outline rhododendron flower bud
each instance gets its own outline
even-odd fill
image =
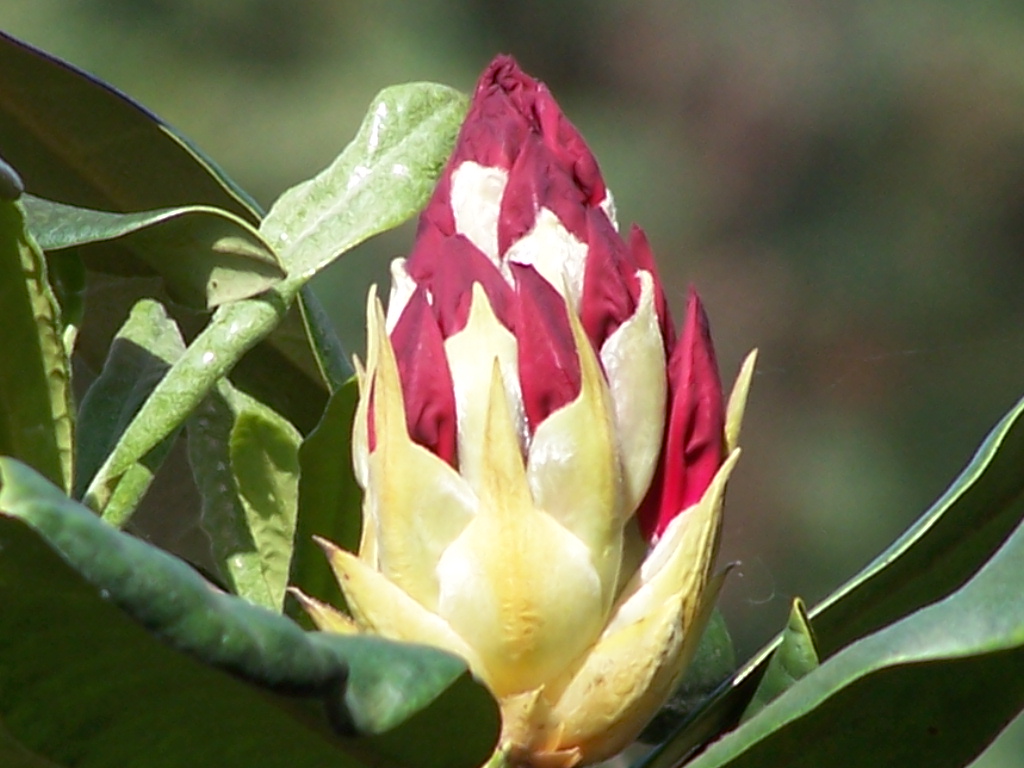
[[[462,656],[502,703],[504,758],[514,765],[570,766],[604,759],[629,743],[671,693],[694,649],[718,589],[712,571],[725,484],[738,456],[736,441],[753,359],[746,362],[729,406],[724,403],[705,313],[692,291],[678,342],[647,240],[637,227],[624,239],[617,230],[614,205],[591,153],[544,86],[520,71],[512,59],[500,56],[483,73],[451,158],[422,217],[409,258],[396,260],[387,313],[371,291],[368,309],[368,350],[353,433],[355,475],[365,492],[362,542],[357,554],[323,543],[346,596],[351,617],[299,595],[323,629],[366,632],[438,646]]]

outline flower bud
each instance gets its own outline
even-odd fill
[[[514,765],[570,766],[602,760],[628,744],[665,700],[682,674],[718,592],[712,572],[725,484],[739,454],[735,445],[754,358],[749,358],[726,408],[703,307],[692,290],[680,340],[676,340],[649,244],[637,227],[625,241],[617,231],[614,206],[591,152],[543,85],[524,74],[510,57],[498,57],[482,75],[454,151],[420,220],[413,252],[392,264],[392,289],[386,316],[373,291],[368,304],[368,349],[353,432],[353,462],[364,493],[362,541],[357,555],[323,542],[346,596],[351,618],[304,597],[313,619],[326,630],[372,632],[396,639],[432,644],[462,656],[501,702],[504,722],[501,747]]]

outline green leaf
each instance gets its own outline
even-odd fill
[[[797,597],[793,602],[787,625],[782,634],[780,643],[773,653],[763,676],[751,701],[743,715],[743,720],[749,719],[789,688],[797,681],[818,667],[820,663],[811,626],[802,601]]]
[[[70,206],[26,194],[24,202],[29,229],[44,250],[53,251],[96,243],[117,240],[166,280],[172,296],[183,303],[206,309],[259,294],[283,278],[284,273],[275,255],[256,230],[239,217],[212,207],[190,206],[130,213],[115,213]]]
[[[375,98],[355,138],[336,160],[317,176],[290,189],[277,200],[261,224],[260,231],[277,250],[290,274],[309,278],[339,255],[371,236],[402,223],[424,205],[450,152],[468,104],[464,95],[445,86],[427,83],[415,83],[387,88]]]
[[[20,462],[0,458],[0,601],[0,717],[12,738],[32,754],[61,766],[138,767],[245,765],[249,768],[371,764],[471,768],[483,762],[494,747],[499,727],[497,706],[484,687],[472,679],[461,660],[438,650],[366,637],[351,638],[304,632],[288,619],[217,591],[180,560],[105,524]],[[451,752],[430,747],[450,718],[458,718],[460,737]],[[354,741],[338,737],[336,729],[366,736]]]
[[[45,259],[25,228],[23,214],[18,203],[0,200],[0,305],[3,309],[3,362],[0,366],[0,452],[17,457],[34,467],[65,489],[71,484],[73,431],[69,367],[61,336],[59,311],[49,286]]]
[[[323,537],[350,551],[358,551],[361,528],[361,506],[362,492],[357,483],[352,469],[351,442],[354,415],[358,398],[358,389],[354,377],[332,395],[319,426],[304,440],[299,452],[300,471],[297,526],[291,568],[290,583],[309,595],[334,606],[344,606],[343,596],[322,549],[313,542],[313,536]],[[305,612],[297,609],[293,614],[297,619],[305,621]]]
[[[795,768],[828,765],[837,768],[869,765],[959,767],[971,761],[1024,706],[1024,615],[1024,526],[1020,526],[977,574],[949,597],[925,608],[849,646],[801,680],[746,724],[717,742],[690,764],[691,768],[785,766]]]
[[[226,380],[221,382],[188,422],[190,464],[202,498],[202,527],[210,537],[221,573],[236,593],[252,602],[278,612],[282,609],[294,539],[297,498],[299,433],[283,418],[265,405],[235,389]]]
[[[259,206],[193,144],[151,112],[108,85],[69,64],[0,32],[0,143],[6,159],[22,170],[28,187],[35,195],[85,208],[129,212],[193,205],[212,206],[256,224],[262,215]],[[303,429],[312,429],[326,401],[325,382],[319,371],[331,369],[344,355],[337,355],[337,343],[324,343],[332,336],[311,292],[302,290],[298,301],[308,311],[302,319],[293,307],[299,332],[309,330],[309,339],[289,338],[283,353],[278,332],[254,350],[238,373],[248,390],[259,389],[259,398],[271,403]],[[133,271],[133,258],[113,242],[101,247],[103,259],[92,267],[119,275]],[[285,377],[293,399],[270,395],[267,380]],[[138,295],[110,310],[114,318],[106,327],[118,328]],[[82,334],[92,335],[90,328],[83,328]],[[165,300],[151,292],[144,295]]]
[[[95,473],[113,449],[127,425],[157,384],[184,351],[185,345],[178,328],[159,303],[146,299],[138,301],[112,343],[102,372],[83,397],[79,413],[79,438],[76,445],[76,466],[75,497],[81,497]],[[127,519],[145,492],[170,448],[174,438],[173,433],[125,472],[108,504],[98,511],[116,520]]]
[[[1020,401],[993,429],[970,462],[942,497],[885,552],[810,613],[819,654],[827,660],[836,650],[951,594],[984,565],[1024,517],[1024,424],[1024,400]],[[681,724],[673,736],[642,764],[648,768],[664,768],[678,764],[687,754],[738,722],[781,638],[777,638],[738,671],[731,684],[707,701],[704,707]]]
[[[197,204],[223,209],[255,223],[258,219],[258,205],[186,139],[159,118],[117,90],[69,64],[0,31],[0,127],[0,143],[6,160],[19,170],[28,190],[38,196],[87,208],[116,211],[136,211]]]

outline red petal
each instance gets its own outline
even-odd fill
[[[426,297],[425,289],[421,286],[413,293],[390,336],[397,360],[409,434],[412,440],[427,448],[450,464],[455,465],[457,431],[454,387],[444,350],[443,339]]]
[[[588,253],[585,268],[580,309],[582,325],[595,349],[600,350],[607,338],[624,322],[634,315],[641,286],[636,276],[637,269],[630,252],[602,210],[590,209],[588,220]]]
[[[471,302],[473,283],[481,283],[498,319],[511,330],[514,322],[512,310],[512,290],[493,262],[466,238],[460,235],[447,236],[432,228],[421,228],[412,252],[406,262],[406,270],[418,285],[426,288],[433,301],[433,312],[444,338],[448,338],[464,328],[468,318]]]
[[[517,309],[515,330],[518,347],[518,369],[525,411],[531,434],[548,415],[574,400],[579,394],[581,386],[581,371],[564,299],[532,266],[511,264],[516,282]]]
[[[700,500],[724,460],[724,400],[707,319],[698,295],[691,289],[689,296],[683,334],[669,361],[669,423],[660,463],[650,492],[637,513],[641,531],[648,540],[656,540],[678,514]]]
[[[676,334],[662,284],[652,250],[645,234],[641,228],[634,224],[631,228],[630,237],[630,247],[632,255],[632,260],[638,268],[651,274],[654,284],[654,292],[655,306],[667,352],[674,349]]]

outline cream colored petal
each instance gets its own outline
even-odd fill
[[[331,606],[304,593],[296,587],[290,587],[286,590],[297,600],[319,630],[339,634],[357,634],[359,629],[354,620],[350,617]]]
[[[389,335],[393,330],[416,288],[416,284],[405,268],[406,258],[397,258],[392,260],[390,267],[391,279],[391,284],[386,317],[386,328]]]
[[[589,655],[582,669],[551,710],[551,719],[562,726],[560,750],[578,749],[584,763],[589,764],[609,758],[631,744],[677,686],[696,649],[720,590],[722,579],[715,576],[698,597],[691,598],[679,592],[665,602],[656,606],[639,620],[602,639]]]
[[[698,503],[685,510],[672,521],[622,593],[603,634],[605,636],[635,622],[655,607],[677,592],[685,594],[699,591],[710,569],[717,548],[725,490],[728,479],[738,460],[740,452],[737,448],[727,458]]]
[[[551,691],[557,698],[551,709],[551,719],[564,727],[562,747],[580,747],[587,762],[602,759],[629,744],[671,692],[694,651],[717,594],[718,583],[707,584],[716,547],[725,484],[739,456],[734,452],[721,468],[702,499],[674,520],[625,590],[606,629],[561,692]]]
[[[601,582],[604,611],[611,607],[621,562],[623,522],[625,518],[619,465],[618,444],[611,403],[598,361],[576,315],[570,312],[569,317],[580,364],[582,390],[576,399],[550,415],[537,427],[529,449],[526,473],[534,505],[554,518],[586,546]]]
[[[565,668],[593,643],[603,622],[602,589],[587,550],[581,541],[532,504],[517,440],[497,365],[493,366],[485,439],[486,448],[478,514],[443,555],[437,569],[441,586],[437,611],[480,656],[488,683],[499,697],[536,688]]]
[[[491,259],[496,266],[501,265],[498,250],[498,220],[502,198],[508,179],[508,173],[501,168],[483,166],[472,161],[465,161],[453,171],[451,181],[451,204],[457,233],[464,236]]]
[[[369,399],[368,394],[366,372],[357,356],[353,360],[359,393],[359,397],[353,421],[352,436],[352,458],[355,477],[360,487],[365,489],[368,482],[368,403]]]
[[[376,441],[375,449],[369,457],[369,482],[364,523],[375,520],[375,536],[379,568],[384,575],[429,610],[435,609],[438,587],[435,568],[442,552],[461,532],[474,514],[476,499],[469,486],[451,466],[425,448],[413,442],[408,434],[397,364],[390,341],[383,331],[383,317],[378,303],[376,320],[372,323],[370,344],[376,349],[377,366],[373,380],[373,413]]]
[[[758,353],[756,349],[748,354],[743,363],[729,398],[726,413],[726,451],[730,452],[736,448],[738,444],[745,407]]]
[[[554,212],[547,208],[541,208],[533,229],[510,247],[505,254],[506,261],[526,265],[531,265],[555,288],[564,295],[567,285],[573,311],[578,312],[583,283],[583,278],[588,247],[569,232]]]
[[[659,458],[666,421],[667,381],[664,345],[654,301],[653,280],[649,273],[641,270],[638,274],[641,285],[640,299],[635,313],[608,338],[601,349],[601,358],[615,410],[616,425],[623,471],[626,510],[631,514],[643,499],[649,487]]]
[[[478,675],[479,661],[475,653],[442,618],[428,611],[396,585],[345,550],[324,540],[319,540],[327,555],[331,566],[344,593],[349,609],[358,625],[368,631],[390,639],[436,646],[464,658]]]
[[[517,364],[517,345],[515,336],[496,318],[481,284],[474,284],[470,311],[466,326],[445,341],[445,351],[453,379],[457,412],[459,471],[474,489],[479,489],[480,469],[485,449],[483,438],[491,373],[490,361],[498,361],[507,398],[512,405],[512,413],[521,445],[526,443],[526,420],[519,383]]]

